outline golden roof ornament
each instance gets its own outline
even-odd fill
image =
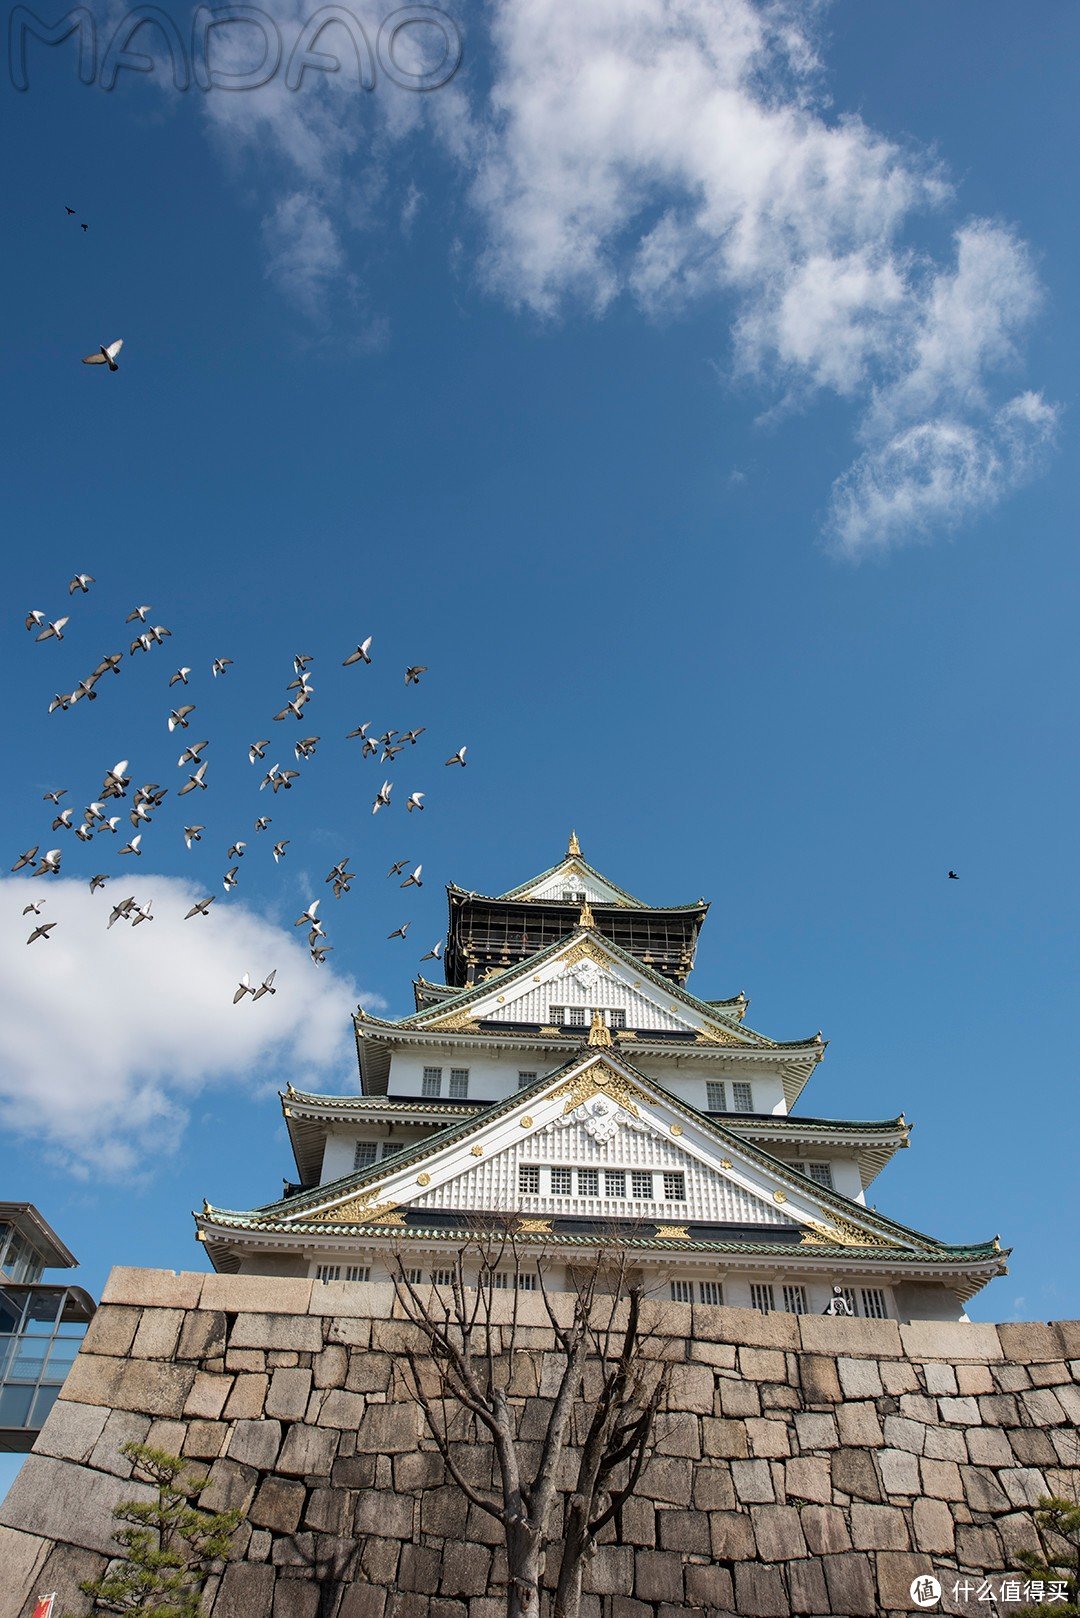
[[[577,835],[575,830],[571,830],[568,844],[566,857],[576,856],[581,857],[581,849]]]
[[[593,1013],[587,1041],[588,1045],[592,1047],[610,1048],[613,1042],[611,1032],[603,1017],[603,1013],[597,1008]]]
[[[595,926],[595,920],[588,899],[584,899],[582,903],[579,918],[578,926],[580,930],[592,930]]]

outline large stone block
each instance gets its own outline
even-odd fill
[[[213,1610],[213,1618],[269,1618],[273,1608],[275,1577],[273,1568],[268,1565],[237,1562],[227,1565]]]
[[[921,1551],[933,1553],[953,1554],[955,1538],[954,1514],[946,1502],[937,1499],[923,1498],[915,1501],[913,1508],[913,1526],[916,1547]]]
[[[857,1552],[850,1552],[823,1558],[823,1566],[830,1599],[835,1613],[844,1614],[846,1618],[877,1618],[876,1585],[868,1556]]]
[[[691,1500],[693,1468],[689,1460],[680,1458],[654,1457],[646,1466],[642,1474],[638,1492],[644,1499],[669,1502],[680,1505],[688,1505]]]
[[[990,1324],[967,1322],[913,1321],[899,1327],[904,1353],[913,1360],[941,1359],[953,1362],[967,1360],[985,1364],[1005,1358],[997,1328]]]
[[[282,1429],[279,1421],[262,1419],[258,1420],[241,1420],[236,1422],[228,1445],[227,1454],[229,1458],[242,1464],[266,1471],[275,1465],[281,1446]]]
[[[883,1442],[883,1432],[875,1405],[870,1400],[838,1405],[836,1415],[840,1441],[843,1446],[858,1446],[877,1449]]]
[[[309,1278],[247,1275],[210,1274],[200,1278],[203,1283],[200,1302],[203,1309],[223,1311],[229,1313],[305,1315],[310,1309],[314,1282]]]
[[[902,1416],[885,1416],[883,1426],[884,1442],[888,1447],[918,1455],[923,1453],[925,1445],[926,1425]]]
[[[49,1550],[49,1542],[40,1536],[7,1527],[0,1527],[0,1566],[3,1570],[3,1576],[0,1580],[0,1618],[22,1618],[26,1607],[24,1592],[30,1593],[34,1589],[37,1576],[44,1564]]]
[[[301,1314],[245,1312],[237,1315],[229,1340],[230,1348],[280,1349],[311,1353],[321,1352],[323,1345],[322,1323],[320,1319]]]
[[[661,1548],[688,1554],[699,1554],[708,1555],[710,1551],[710,1532],[708,1515],[704,1511],[673,1508],[657,1511],[656,1519],[657,1537]]]
[[[200,1496],[200,1505],[206,1510],[215,1512],[229,1510],[247,1511],[253,1498],[259,1475],[255,1468],[226,1457],[220,1457],[212,1463],[208,1482]]]
[[[1023,1468],[1003,1469],[998,1476],[998,1480],[1014,1505],[1034,1507],[1051,1492],[1043,1474],[1038,1468]]]
[[[275,1584],[272,1610],[274,1618],[318,1618],[319,1613],[321,1592],[317,1584],[296,1579],[279,1578]]]
[[[138,1307],[102,1304],[97,1309],[86,1331],[80,1352],[105,1356],[124,1356],[129,1353],[143,1313]]]
[[[100,1437],[109,1414],[108,1407],[81,1404],[58,1400],[54,1405],[34,1445],[35,1453],[81,1462],[88,1460]]]
[[[838,1448],[839,1438],[835,1415],[809,1412],[796,1412],[794,1419],[795,1429],[800,1449],[804,1452],[808,1452]]]
[[[884,1495],[888,1498],[917,1495],[920,1491],[919,1460],[911,1451],[886,1449],[878,1452],[877,1459]]]
[[[872,1399],[884,1394],[878,1364],[872,1360],[840,1356],[837,1361],[839,1379],[846,1399]]]
[[[881,1358],[899,1357],[902,1353],[899,1327],[895,1321],[860,1319],[812,1315],[791,1318],[798,1323],[803,1348],[808,1351],[838,1356]]]
[[[668,1601],[679,1602],[683,1595],[683,1575],[681,1558],[677,1555],[646,1549],[638,1549],[635,1553],[634,1583],[633,1594],[637,1599],[645,1601]]]
[[[121,1500],[150,1500],[154,1492],[144,1483],[96,1471],[72,1462],[34,1453],[24,1461],[0,1507],[0,1523],[48,1539],[58,1540],[108,1555],[116,1551],[114,1536],[117,1525],[113,1512]]]
[[[882,1551],[877,1558],[877,1578],[880,1610],[907,1613],[913,1610],[910,1593],[911,1585],[916,1578],[922,1575],[935,1573],[933,1560],[930,1556],[913,1552],[896,1552]]]
[[[788,1618],[791,1610],[782,1575],[778,1569],[750,1564],[737,1564],[735,1570],[736,1612],[749,1618]]]
[[[762,1409],[760,1392],[756,1384],[727,1376],[722,1376],[717,1380],[714,1407],[719,1400],[719,1414],[727,1418],[742,1418],[760,1415]]]
[[[854,1448],[841,1448],[832,1454],[832,1476],[835,1489],[862,1501],[877,1502],[882,1499],[882,1491],[872,1454],[866,1450]]]
[[[740,1347],[738,1354],[738,1367],[742,1376],[754,1382],[782,1382],[786,1380],[787,1373],[785,1353],[781,1349],[771,1348]]]
[[[704,1608],[710,1612],[733,1611],[734,1587],[731,1573],[727,1568],[698,1564],[688,1564],[685,1570],[686,1603],[689,1608]],[[651,1609],[645,1609],[647,1618],[651,1618]]]
[[[267,1416],[288,1421],[298,1420],[303,1417],[312,1385],[312,1372],[304,1368],[280,1368],[273,1371],[264,1407]]]
[[[390,1355],[368,1350],[357,1350],[350,1353],[348,1373],[344,1384],[347,1390],[355,1393],[386,1392],[389,1387],[394,1361]]]
[[[1027,1322],[1004,1322],[996,1328],[1005,1358],[1022,1365],[1038,1361],[1052,1361],[1062,1358],[1062,1340],[1054,1324]]]
[[[801,1354],[798,1361],[800,1382],[805,1402],[811,1406],[818,1403],[839,1404],[841,1393],[836,1360],[828,1356],[819,1354]]]
[[[168,1359],[174,1356],[185,1311],[174,1308],[148,1308],[143,1310],[130,1353],[136,1358]]]
[[[360,1422],[357,1434],[357,1442],[359,1450],[384,1455],[406,1452],[415,1449],[419,1437],[421,1416],[417,1405],[410,1403],[393,1405],[368,1405]],[[327,1398],[334,1398],[333,1392]]]
[[[785,1458],[791,1455],[792,1447],[787,1421],[780,1419],[748,1418],[745,1423],[746,1435],[749,1441],[751,1455],[756,1458]]]
[[[203,1360],[224,1354],[226,1349],[226,1317],[222,1311],[198,1309],[190,1311],[185,1315],[176,1352],[177,1359]]]
[[[990,1427],[975,1428],[965,1435],[967,1452],[971,1462],[976,1465],[986,1467],[1005,1467],[1013,1464],[1013,1455],[1007,1436],[1001,1429]]]
[[[411,1499],[390,1495],[379,1489],[359,1493],[356,1500],[355,1527],[356,1534],[377,1533],[384,1537],[411,1541],[414,1531],[414,1503]],[[460,1522],[465,1520],[465,1503],[462,1496]]]
[[[236,1377],[223,1412],[226,1419],[232,1420],[257,1419],[262,1416],[269,1384],[269,1376],[264,1372],[239,1372]]]
[[[701,1334],[710,1341],[733,1344],[739,1347],[753,1347],[795,1350],[800,1346],[799,1317],[780,1312],[764,1315],[754,1310],[728,1307],[717,1307],[712,1329]],[[700,1314],[703,1320],[706,1313],[706,1306],[700,1306]]]
[[[185,1402],[183,1414],[187,1417],[215,1420],[220,1416],[233,1385],[233,1378],[226,1374],[215,1374],[203,1371],[196,1371],[194,1382]]]
[[[669,1400],[672,1409],[681,1412],[697,1412],[711,1416],[713,1409],[714,1387],[714,1376],[710,1367],[694,1364],[678,1364],[671,1367],[669,1386]]]
[[[790,1563],[786,1569],[792,1611],[802,1616],[829,1614],[830,1606],[823,1568],[819,1561],[809,1559],[804,1561]]]
[[[809,1552],[800,1523],[798,1510],[794,1506],[778,1505],[753,1506],[750,1513],[760,1560],[771,1563],[805,1557]]]
[[[805,1456],[791,1459],[785,1463],[785,1490],[789,1499],[818,1502],[827,1504],[832,1501],[832,1484],[830,1463],[826,1456]]]
[[[102,1293],[101,1304],[194,1309],[198,1307],[204,1283],[224,1278],[189,1272],[176,1273],[170,1270],[116,1266],[111,1272]]]
[[[839,1507],[830,1505],[808,1505],[800,1511],[800,1522],[811,1553],[819,1556],[841,1553],[851,1548],[851,1538],[845,1514]]]
[[[903,1512],[894,1506],[853,1503],[851,1510],[851,1531],[854,1547],[858,1550],[887,1550],[904,1551],[910,1549],[910,1540]]]
[[[153,1361],[118,1360],[79,1352],[65,1383],[62,1396],[66,1399],[82,1403],[103,1405],[152,1415],[177,1416],[181,1414],[195,1377],[195,1366]]]
[[[89,1465],[98,1471],[107,1471],[124,1478],[130,1477],[133,1469],[132,1463],[122,1452],[121,1446],[128,1442],[145,1443],[151,1425],[149,1417],[133,1412],[114,1410],[108,1416],[101,1435],[89,1458]]]
[[[756,1547],[749,1515],[741,1511],[714,1511],[709,1514],[712,1556],[719,1562],[735,1562],[752,1561],[756,1555]]]
[[[759,1503],[771,1503],[776,1498],[769,1465],[765,1460],[737,1460],[731,1463],[733,1481],[737,1497],[742,1504]]]

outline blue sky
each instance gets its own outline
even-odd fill
[[[33,1198],[79,1254],[91,1290],[115,1262],[198,1267],[189,1210],[269,1200],[292,1169],[274,1090],[289,1077],[332,1089],[356,1084],[347,1019],[353,996],[404,1013],[413,969],[445,925],[445,881],[498,892],[557,859],[573,824],[594,864],[653,902],[712,899],[693,984],[704,995],[751,994],[751,1023],[782,1039],[823,1029],[832,1044],[802,1103],[814,1115],[914,1118],[913,1144],[874,1187],[883,1211],[952,1240],[1001,1238],[1015,1249],[1011,1273],[972,1303],[978,1318],[1050,1318],[1080,1313],[1075,1267],[1060,1264],[1057,1203],[1075,1158],[1075,533],[1077,10],[1067,3],[837,4],[799,16],[783,50],[742,0],[711,8],[708,38],[682,3],[578,11],[557,0],[521,12],[504,1],[455,14],[466,48],[457,77],[427,96],[327,78],[302,91],[203,92],[124,72],[114,92],[78,84],[69,51],[30,46],[31,88],[5,97],[7,497],[8,848],[51,843],[41,792],[64,785],[81,806],[117,758],[172,789],[132,878],[112,849],[65,840],[64,878],[116,871],[109,888],[154,898],[161,922],[118,939],[76,881],[47,895],[57,934],[26,952],[16,887],[7,896],[6,1196]],[[123,615],[144,601],[173,636],[69,713],[46,715],[47,699],[128,638]],[[210,746],[212,789],[178,802],[167,676],[183,662]],[[360,875],[348,898],[324,901],[334,952],[319,974],[297,952],[291,923],[344,853]],[[342,738],[364,720],[428,731],[394,766],[396,807],[370,815],[382,772]],[[246,745],[273,734],[272,758],[309,729],[324,739],[292,793],[259,793]],[[227,846],[247,837],[240,890],[205,923],[173,920],[186,890],[219,893]],[[271,723],[297,650],[315,655],[311,727]],[[95,574],[60,643],[32,644],[22,615],[68,611],[67,578]],[[282,993],[232,1012],[230,974],[279,967]],[[383,872],[401,856],[424,863],[423,891],[404,896]],[[79,366],[81,354],[124,337],[119,375]],[[280,868],[250,827],[261,811],[291,846]],[[193,797],[208,832],[190,855],[179,830]],[[341,658],[371,632],[375,664],[344,670]],[[401,683],[408,662],[431,665],[420,689]],[[402,811],[413,787],[429,793],[422,817]],[[287,42],[307,13],[278,11]],[[441,763],[467,742],[468,769]]]

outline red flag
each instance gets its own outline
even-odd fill
[[[30,1618],[52,1618],[53,1611],[56,1598],[56,1591],[51,1594],[39,1597]]]

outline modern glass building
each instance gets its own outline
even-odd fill
[[[77,1261],[31,1203],[0,1202],[0,1452],[29,1452],[70,1369],[95,1308],[94,1302],[81,1287],[42,1281],[45,1270],[76,1267]]]

